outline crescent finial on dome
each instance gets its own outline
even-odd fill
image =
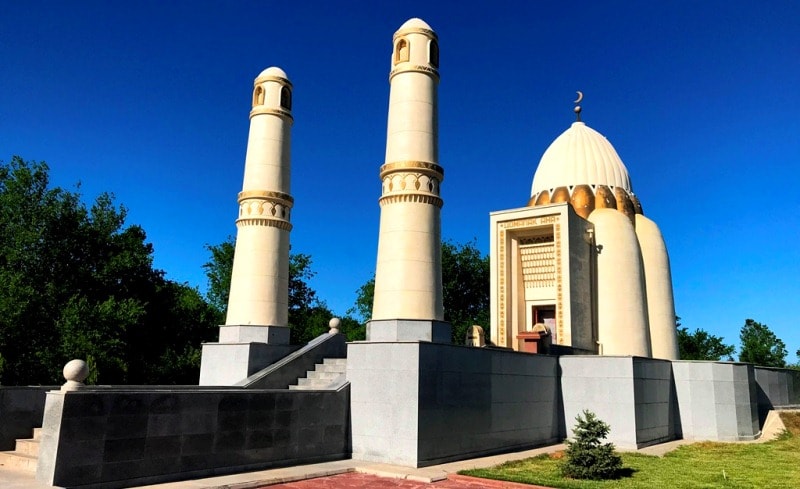
[[[580,105],[578,105],[582,100],[584,95],[582,91],[578,91],[576,92],[578,96],[576,100],[574,102],[576,105],[573,110],[575,112],[576,116],[576,121],[580,123],[581,119],[580,114],[582,109]]]

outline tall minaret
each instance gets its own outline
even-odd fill
[[[380,226],[372,319],[368,325],[367,339],[373,341],[400,341],[405,340],[450,341],[449,325],[443,322],[440,216],[443,201],[440,196],[440,184],[445,173],[438,163],[438,123],[437,90],[439,79],[439,52],[437,35],[424,21],[414,18],[403,24],[393,37],[392,69],[389,76],[390,92],[385,163],[380,169],[382,184]]]
[[[293,203],[290,193],[290,131],[293,120],[291,113],[291,84],[282,69],[272,67],[263,71],[255,80],[242,192],[238,194],[239,212],[237,222],[237,236],[226,324],[240,326],[288,326],[288,277],[290,214]],[[240,327],[233,336],[229,332],[224,335],[232,341],[242,340],[243,331]]]
[[[283,70],[273,66],[265,70],[255,79],[242,191],[238,195],[237,235],[226,323],[220,327],[219,343],[203,344],[200,385],[228,385],[240,381],[289,352],[288,303],[288,280],[290,216],[293,200],[290,194],[290,145],[292,86]]]

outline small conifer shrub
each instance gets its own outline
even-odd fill
[[[622,460],[615,452],[613,443],[602,443],[610,431],[609,425],[596,417],[595,413],[585,410],[576,417],[577,424],[573,430],[574,439],[566,441],[565,457],[561,467],[562,475],[569,478],[598,480],[619,478],[622,467]]]

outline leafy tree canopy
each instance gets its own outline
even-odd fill
[[[313,261],[309,254],[291,253],[289,261],[289,297],[288,320],[291,330],[291,343],[296,344],[303,344],[320,335],[329,331],[329,321],[334,315],[324,302],[319,299],[316,292],[309,283],[315,274],[311,267]],[[225,241],[217,245],[206,246],[211,254],[209,261],[204,266],[208,280],[208,288],[207,297],[211,305],[217,310],[219,316],[223,322],[227,310],[235,247],[235,239],[229,236]],[[340,332],[347,336],[348,341],[364,340],[366,330],[353,318],[346,316],[341,318]]]
[[[780,339],[770,330],[766,324],[762,324],[751,319],[746,319],[745,323],[740,331],[740,339],[741,343],[739,359],[741,361],[769,367],[786,367],[786,357],[788,353],[784,342]]]
[[[2,367],[0,381],[5,384],[63,384],[61,372],[65,363],[74,358],[87,359],[93,368],[91,378],[103,383],[196,383],[199,371],[199,346],[212,338],[215,314],[195,289],[165,279],[163,272],[152,267],[152,249],[141,226],[125,225],[126,209],[115,205],[111,194],[101,194],[88,208],[78,193],[50,186],[47,163],[28,161],[16,156],[8,163],[0,162],[0,355]]]
[[[489,338],[490,302],[489,294],[490,264],[489,256],[481,254],[474,241],[462,244],[446,241],[442,242],[442,267],[444,319],[452,324],[452,342],[462,345],[468,328],[474,324],[479,324],[485,329],[486,337]],[[357,290],[357,297],[354,307],[350,310],[363,321],[367,321],[371,318],[375,284],[374,276]]]
[[[686,327],[681,327],[679,316],[676,321],[679,351],[679,355],[682,360],[723,360],[732,361],[735,348],[731,345],[727,345],[723,343],[723,338],[712,335],[702,329],[698,329],[690,333]]]

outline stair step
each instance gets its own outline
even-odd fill
[[[316,364],[314,371],[319,372],[327,372],[346,373],[346,365],[334,364]]]
[[[323,361],[325,365],[339,365],[346,366],[347,362],[347,358],[324,358]]]
[[[306,378],[308,379],[321,380],[326,379],[331,380],[336,378],[345,372],[338,372],[316,371],[309,371]]]
[[[38,459],[35,457],[13,451],[6,451],[4,452],[0,452],[0,468],[26,471],[35,473],[37,465]]]
[[[297,386],[303,386],[315,388],[323,388],[331,383],[331,379],[323,379],[303,378],[299,378]]]
[[[36,439],[17,439],[14,451],[17,453],[38,457],[39,454],[40,440]]]
[[[37,428],[33,428],[33,439],[36,440],[40,440],[41,438],[42,428],[40,427],[35,427]]]

